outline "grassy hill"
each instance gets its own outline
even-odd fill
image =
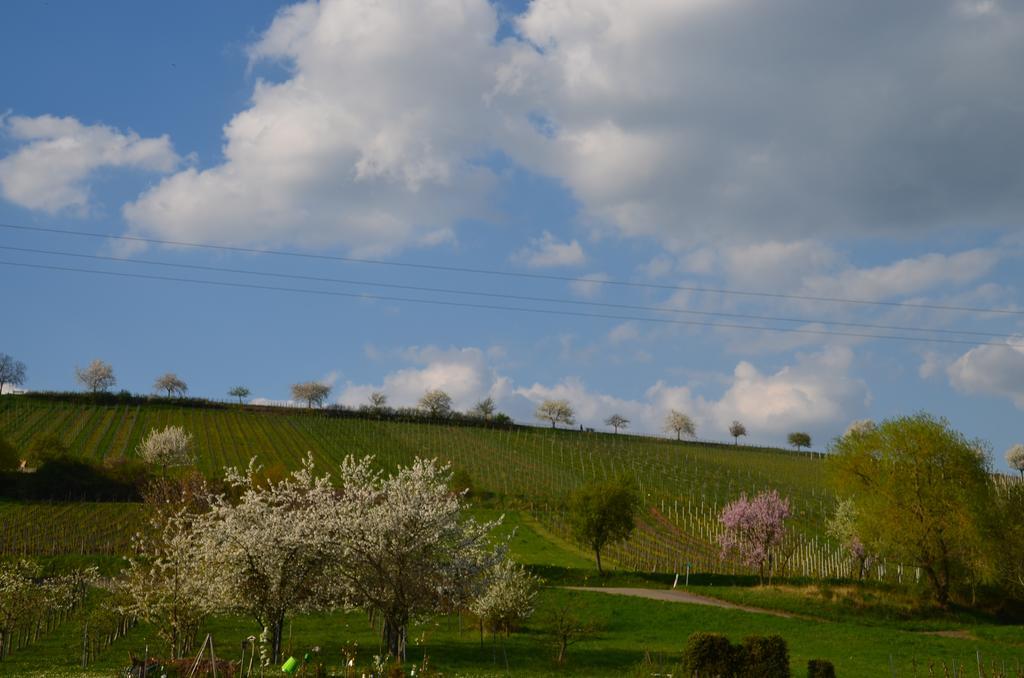
[[[614,549],[609,556],[625,568],[648,571],[678,571],[690,562],[696,570],[733,572],[736,566],[720,562],[715,544],[719,508],[739,495],[773,487],[791,499],[795,514],[790,574],[813,576],[840,576],[848,565],[823,534],[823,524],[835,501],[823,482],[823,464],[819,455],[741,446],[678,442],[661,438],[528,427],[493,428],[418,421],[379,420],[286,408],[258,408],[219,404],[177,404],[161,401],[98,404],[82,397],[24,396],[0,398],[0,434],[20,449],[27,448],[35,438],[52,433],[62,438],[74,455],[96,460],[131,458],[141,438],[152,429],[178,423],[194,435],[198,469],[214,477],[228,465],[245,466],[254,455],[265,468],[294,469],[309,452],[321,468],[330,469],[346,455],[373,455],[384,468],[408,463],[418,456],[439,458],[468,473],[475,491],[502,505],[522,508],[534,514],[553,533],[565,535],[561,504],[568,492],[588,481],[625,475],[635,480],[646,505],[640,528],[630,542]],[[24,538],[53,546],[53,512],[62,516],[56,522],[77,535],[76,523],[96,532],[87,513],[38,505],[31,508],[36,518],[25,521]],[[113,553],[124,547],[123,532],[110,525],[96,534],[95,549]],[[16,551],[21,536],[0,534],[0,543]],[[117,522],[129,529],[133,524],[130,508]]]

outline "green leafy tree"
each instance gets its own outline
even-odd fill
[[[634,529],[636,516],[640,503],[639,496],[631,483],[625,480],[590,484],[575,491],[569,498],[569,520],[574,538],[581,544],[589,548],[594,552],[599,573],[603,574],[601,559],[601,551],[605,546],[626,540]]]
[[[249,397],[250,391],[247,387],[243,386],[235,386],[227,393],[233,397],[237,397],[239,401],[239,404],[243,404],[244,400]]]
[[[888,420],[870,430],[845,435],[833,444],[829,461],[831,474],[841,497],[853,497],[856,504],[855,532],[869,550],[896,561],[921,567],[939,605],[948,606],[953,589],[960,583],[976,582],[985,577],[992,563],[985,556],[999,550],[986,543],[990,533],[989,503],[990,495],[989,466],[983,443],[968,440],[945,420],[924,413]]]
[[[801,447],[810,448],[812,441],[810,434],[803,432],[793,432],[788,435],[787,439],[789,444],[799,451]]]

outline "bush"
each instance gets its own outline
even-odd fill
[[[20,466],[20,456],[14,447],[0,436],[0,471],[5,470],[17,470]]]
[[[807,674],[808,678],[835,678],[836,675],[833,664],[829,661],[821,659],[812,659],[808,661],[808,669]]]
[[[47,433],[33,439],[28,446],[26,453],[26,457],[30,465],[38,466],[47,461],[64,457],[69,454],[69,449],[60,436],[53,433]]]
[[[691,675],[725,678],[790,678],[790,673],[788,649],[784,639],[777,635],[764,637],[756,636],[747,637],[742,645],[733,645],[725,636],[715,633],[698,632],[691,635],[684,650],[683,659],[686,675]]]
[[[742,661],[743,647],[732,645],[726,637],[718,633],[695,632],[689,638],[683,653],[683,664],[688,675],[732,677],[736,675],[738,666]]]
[[[0,496],[25,500],[74,501],[137,501],[141,499],[142,489],[153,479],[147,467],[136,461],[121,461],[108,465],[102,465],[71,457],[65,456],[45,459],[33,473],[7,473],[6,482],[0,483]]]
[[[752,636],[745,639],[744,644],[744,665],[740,675],[752,678],[768,677],[775,678],[790,678],[790,668],[787,644],[781,636],[772,635],[770,636]]]

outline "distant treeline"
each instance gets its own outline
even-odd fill
[[[445,416],[433,416],[421,409],[409,407],[394,408],[388,406],[376,408],[366,405],[356,407],[334,404],[316,408],[292,405],[242,403],[193,397],[166,397],[150,394],[137,394],[123,390],[115,392],[86,393],[82,392],[34,391],[12,396],[17,399],[106,406],[127,405],[157,405],[187,408],[225,410],[236,409],[273,414],[309,416],[328,418],[353,419],[475,427],[504,430],[533,430],[550,427],[518,423],[506,414],[499,412],[489,418],[453,410]],[[669,444],[736,449],[736,445],[727,442],[695,439],[677,441],[666,437],[622,432],[615,434],[590,428],[570,428],[554,429],[565,434],[614,435],[628,439],[659,440]],[[796,451],[781,447],[740,445],[744,449],[817,457],[824,457],[824,453],[809,451]]]

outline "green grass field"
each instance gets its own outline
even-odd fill
[[[180,423],[195,435],[198,468],[216,477],[226,464],[244,465],[253,454],[267,467],[294,468],[308,451],[326,471],[345,455],[373,454],[384,468],[407,463],[417,456],[437,457],[470,474],[475,492],[473,513],[482,519],[506,515],[494,538],[508,540],[513,556],[545,579],[536,616],[504,643],[483,642],[468,620],[453,616],[427,620],[411,631],[410,661],[423,662],[447,676],[527,675],[644,676],[674,672],[687,636],[696,631],[719,631],[738,642],[746,635],[780,633],[789,644],[795,677],[803,675],[808,658],[832,659],[840,676],[942,676],[955,659],[975,673],[979,654],[986,666],[1016,667],[1024,657],[1024,629],[974,613],[936,611],[907,589],[883,581],[860,585],[808,581],[804,576],[841,574],[839,561],[821,528],[834,499],[823,487],[823,465],[820,456],[754,448],[692,444],[632,436],[521,428],[510,430],[327,417],[295,410],[271,411],[229,407],[203,409],[161,405],[103,406],[23,397],[0,398],[0,434],[22,449],[42,434],[58,434],[77,455],[97,460],[131,457],[140,438],[153,427]],[[72,502],[32,503],[5,501],[0,502],[0,557],[35,557],[51,571],[96,564],[105,575],[115,575],[130,547],[132,534],[146,525],[141,504]],[[716,558],[714,522],[719,507],[743,491],[753,492],[775,486],[795,503],[796,565],[776,587],[755,587],[749,575]],[[608,555],[615,571],[598,578],[591,555],[568,541],[559,506],[567,492],[585,482],[624,474],[635,478],[646,505],[634,538]],[[79,667],[84,619],[81,612],[0,664],[0,676],[113,675],[127,663],[128,654],[157,644],[151,629],[140,624],[99,654],[86,670]],[[379,638],[362,613],[295,616],[288,632],[295,653],[319,646],[328,664],[342,671],[342,647],[358,643],[358,663],[365,668],[379,650]],[[568,586],[668,588],[685,561],[693,564],[692,591],[749,606],[789,612],[791,618],[727,609],[561,589]],[[598,623],[595,633],[570,648],[567,666],[556,668],[544,619],[547,610],[567,607]],[[237,657],[241,639],[259,631],[251,620],[221,616],[207,622],[221,657]]]
[[[464,618],[462,626],[455,615],[419,623],[411,632],[410,662],[421,663],[425,654],[431,667],[449,676],[556,675],[585,676],[651,675],[651,669],[638,669],[646,655],[671,663],[677,662],[686,639],[693,631],[718,631],[738,640],[753,634],[780,633],[788,642],[795,676],[802,676],[807,659],[821,657],[834,661],[839,676],[888,676],[891,665],[899,676],[928,675],[929,661],[942,676],[940,661],[949,664],[955,659],[973,668],[979,651],[983,661],[1013,666],[1024,657],[1024,627],[999,625],[975,618],[966,627],[948,619],[939,626],[963,637],[946,637],[927,633],[904,621],[867,620],[838,614],[834,620],[783,618],[748,612],[547,587],[542,592],[535,617],[501,646],[487,636],[481,648],[478,631]],[[129,650],[140,654],[146,646],[157,643],[150,629],[141,624],[107,650],[86,671],[77,667],[81,640],[81,624],[74,619],[23,652],[16,652],[0,666],[0,675],[39,676],[72,675],[110,676],[126,664]],[[329,665],[342,672],[342,646],[359,643],[358,665],[366,667],[379,650],[378,637],[362,613],[295,616],[289,630],[292,650],[298,654],[318,645]],[[511,544],[513,556],[522,562],[543,565],[547,571],[562,570],[566,579],[590,577],[589,585],[599,584],[590,561],[550,540],[533,528],[531,519],[512,512],[497,534],[503,538],[514,533]],[[566,606],[600,625],[593,635],[570,648],[568,663],[562,668],[552,663],[553,650],[543,624],[547,609]],[[251,619],[226,617],[210,620],[205,631],[213,633],[220,657],[237,657],[241,639],[258,631]],[[782,594],[753,590],[704,587],[699,591],[785,609],[787,600]],[[603,583],[636,585],[628,573],[614,574]],[[494,511],[476,512],[481,517],[493,517]]]
[[[792,575],[840,576],[849,568],[836,545],[824,537],[823,524],[835,501],[823,482],[823,465],[819,456],[768,449],[686,443],[657,438],[534,428],[503,429],[328,417],[300,410],[260,410],[237,407],[199,408],[161,404],[103,406],[21,396],[0,399],[0,434],[22,450],[38,437],[49,434],[60,436],[74,454],[91,459],[133,458],[137,444],[150,429],[179,424],[194,435],[198,468],[210,476],[218,475],[226,465],[244,466],[253,455],[267,468],[292,469],[310,452],[322,469],[329,470],[346,455],[373,455],[386,468],[411,462],[416,456],[435,457],[469,473],[477,491],[497,496],[503,504],[530,510],[552,533],[566,535],[560,505],[569,491],[589,481],[624,475],[635,479],[645,503],[644,516],[632,540],[608,554],[627,569],[676,571],[689,561],[697,569],[735,571],[735,565],[720,563],[715,543],[719,508],[743,492],[753,493],[772,486],[791,499],[794,511]],[[101,535],[103,543],[119,544],[116,534]]]

